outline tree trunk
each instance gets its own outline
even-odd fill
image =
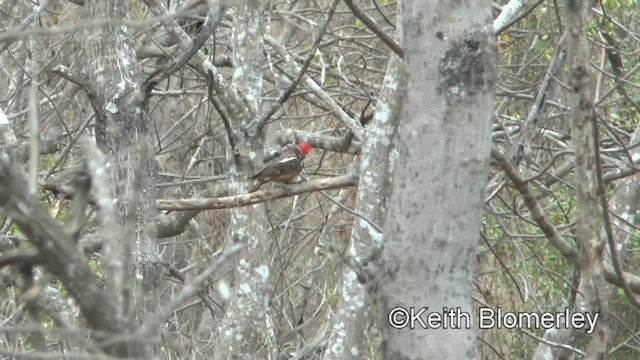
[[[96,99],[93,105],[96,112],[96,140],[100,148],[106,155],[113,197],[116,205],[116,215],[122,228],[102,228],[104,258],[103,263],[108,279],[109,290],[114,294],[118,303],[114,321],[133,324],[131,319],[139,319],[145,313],[155,312],[158,301],[156,286],[162,273],[161,261],[156,244],[155,204],[156,194],[156,182],[153,141],[150,131],[150,118],[138,92],[139,72],[130,30],[125,26],[107,26],[90,30],[86,40],[87,68],[94,70],[88,72],[90,86],[95,91]],[[85,16],[87,20],[102,19],[122,20],[128,17],[130,2],[121,0],[104,1],[85,1]]]
[[[230,243],[243,245],[236,264],[234,296],[229,300],[227,308],[218,328],[215,359],[225,359],[232,356],[237,359],[252,359],[259,358],[255,354],[260,344],[260,336],[264,334],[264,318],[269,305],[268,297],[269,293],[271,241],[267,236],[267,221],[264,204],[232,209],[229,229]],[[262,150],[264,143],[262,131],[256,131],[255,122],[258,118],[262,93],[263,34],[266,3],[258,0],[245,0],[240,2],[234,20],[234,62],[235,68],[232,85],[238,92],[246,96],[246,109],[236,118],[233,127],[238,130],[233,135],[239,152],[228,151],[227,160],[229,171],[230,191],[236,193],[246,193],[248,189],[247,177],[251,175],[262,158]]]
[[[361,156],[360,177],[357,199],[356,212],[363,216],[355,218],[355,223],[346,255],[353,266],[347,267],[342,274],[341,295],[324,359],[361,359],[364,353],[367,328],[370,322],[370,311],[364,287],[358,279],[368,277],[370,258],[379,256],[384,244],[384,238],[382,233],[372,225],[383,226],[387,207],[387,198],[393,173],[392,160],[399,117],[406,80],[403,60],[392,54],[381,94],[371,124],[367,127]],[[398,19],[398,33],[401,37],[401,19]]]
[[[570,70],[569,83],[572,91],[571,102],[572,117],[571,132],[576,161],[575,168],[575,185],[577,201],[577,217],[576,232],[579,245],[578,262],[580,269],[580,282],[576,299],[578,310],[582,312],[600,313],[594,330],[586,349],[586,359],[603,359],[607,357],[609,336],[608,317],[608,301],[603,266],[603,251],[606,245],[600,235],[602,213],[598,206],[598,172],[596,153],[596,141],[593,128],[596,124],[593,97],[593,86],[590,74],[590,54],[587,41],[587,16],[589,7],[586,2],[566,1],[566,19],[568,35],[567,41]]]
[[[477,359],[476,336],[473,328],[472,299],[472,260],[480,228],[491,141],[491,127],[494,105],[494,86],[496,78],[496,54],[491,21],[491,1],[462,2],[420,1],[406,0],[400,7],[404,21],[404,44],[409,80],[398,132],[398,159],[395,168],[388,213],[384,228],[386,237],[379,277],[370,285],[377,293],[384,358],[421,359],[432,357],[443,359]],[[422,308],[427,308],[420,317],[426,324],[411,321],[411,313],[418,315]],[[444,322],[439,326],[426,320],[439,314]],[[451,309],[458,315],[452,319],[441,315]],[[389,321],[397,323],[394,328]]]

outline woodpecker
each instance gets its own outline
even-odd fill
[[[302,170],[302,162],[311,149],[311,145],[305,142],[301,142],[296,145],[292,144],[286,146],[275,159],[275,162],[265,167],[256,174],[248,178],[257,182],[249,192],[255,192],[265,183],[274,181],[284,183],[290,182],[298,176]]]

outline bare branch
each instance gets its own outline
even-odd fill
[[[363,128],[361,124],[343,111],[333,98],[322,89],[315,81],[305,74],[304,79],[306,84],[316,96],[320,98],[334,113],[355,136],[358,140],[362,140],[363,136]],[[265,36],[266,42],[271,46],[284,58],[286,62],[294,71],[299,73],[300,69],[298,66],[288,53],[286,49],[274,39],[269,36]]]
[[[270,109],[265,112],[264,113],[257,126],[259,132],[266,124],[266,123],[287,100],[289,98],[304,76],[310,64],[315,56],[323,36],[334,14],[340,0],[334,0],[327,14],[325,23],[318,29],[315,40],[311,48],[309,53],[297,75],[288,87],[279,97]]]
[[[492,147],[491,152],[492,158],[497,161],[516,188],[523,197],[526,204],[534,219],[542,231],[547,237],[553,246],[557,249],[567,258],[573,262],[577,262],[577,251],[566,240],[562,238],[553,225],[549,221],[529,187],[529,185],[520,178],[518,171],[499,149]]]
[[[133,335],[141,337],[143,339],[153,334],[168,317],[171,313],[202,288],[205,282],[209,280],[219,270],[221,266],[227,263],[232,257],[240,251],[241,246],[236,244],[226,249],[219,258],[211,262],[206,269],[183,288],[178,295],[177,295],[157,313],[145,321],[142,326],[137,329]]]
[[[167,199],[157,200],[157,210],[185,211],[190,210],[211,210],[226,209],[250,205],[297,195],[313,191],[328,190],[356,186],[358,182],[357,177],[348,175],[342,176],[310,181],[305,183],[286,185],[286,187],[278,188],[271,190],[262,190],[251,193],[218,198],[183,200],[169,200]]]
[[[117,323],[112,320],[115,308],[110,296],[103,291],[81,252],[75,246],[70,236],[41,206],[35,196],[28,193],[25,179],[4,159],[0,158],[0,205],[13,220],[21,230],[37,248],[46,261],[46,266],[53,274],[59,278],[77,302],[89,326],[94,329],[110,332],[117,332],[119,328]]]
[[[359,19],[375,34],[393,51],[400,57],[403,58],[404,56],[404,51],[398,43],[389,35],[380,28],[374,19],[370,17],[363,11],[351,0],[344,0],[345,3],[356,16]]]
[[[141,93],[144,97],[143,102],[147,102],[152,90],[156,85],[164,80],[183,67],[186,63],[190,61],[195,54],[204,44],[215,31],[220,23],[228,7],[225,5],[221,4],[218,13],[212,16],[207,16],[205,23],[200,31],[193,40],[191,45],[181,56],[168,66],[157,70],[151,74],[143,84],[141,88]]]

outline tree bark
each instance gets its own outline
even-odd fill
[[[259,204],[231,210],[231,219],[229,227],[230,243],[243,245],[237,260],[235,275],[235,289],[217,329],[216,359],[225,359],[232,356],[236,359],[251,359],[260,358],[256,354],[260,344],[259,338],[264,332],[265,315],[269,305],[269,293],[271,241],[267,237],[267,222],[264,205]],[[245,94],[245,107],[234,120],[232,137],[237,148],[227,152],[227,162],[229,170],[229,192],[240,194],[248,191],[247,177],[252,175],[261,159],[264,140],[263,133],[256,128],[262,93],[263,34],[266,3],[259,0],[244,0],[239,2],[234,20],[233,44],[234,48],[233,61],[235,68],[231,85],[240,94]]]
[[[158,303],[157,285],[162,273],[161,261],[155,240],[157,232],[155,222],[156,174],[153,143],[150,131],[150,118],[139,89],[139,72],[130,30],[125,26],[108,26],[90,30],[85,45],[87,57],[89,83],[96,96],[96,141],[106,156],[110,177],[112,194],[116,205],[116,216],[121,228],[102,228],[104,258],[103,262],[108,279],[109,290],[116,296],[117,310],[113,320],[134,326],[131,319],[139,319],[144,312],[154,312]],[[122,0],[98,1],[85,1],[85,19],[105,19],[120,20],[128,17],[130,2]],[[97,204],[98,212],[109,204]]]
[[[366,128],[364,142],[360,160],[360,180],[355,211],[378,226],[383,226],[386,213],[388,196],[393,172],[392,163],[399,117],[406,83],[404,63],[397,55],[392,55],[372,123]],[[370,258],[378,257],[384,245],[384,236],[368,222],[357,216],[346,255],[349,262],[355,266],[346,267],[342,275],[341,297],[337,308],[329,341],[324,357],[326,359],[361,359],[364,353],[367,327],[370,321],[370,306],[364,286],[357,280],[368,277]],[[397,41],[400,41],[402,25],[401,15],[399,13]]]
[[[568,36],[567,41],[570,70],[569,75],[569,84],[572,92],[571,101],[571,133],[576,162],[575,167],[575,185],[577,201],[577,217],[576,232],[579,245],[578,254],[578,263],[580,270],[580,283],[576,299],[578,311],[600,313],[598,321],[586,349],[586,359],[603,359],[607,357],[607,349],[610,332],[608,324],[608,303],[603,264],[603,251],[606,245],[600,235],[602,217],[598,204],[598,183],[596,161],[596,142],[594,134],[595,116],[593,97],[594,88],[590,74],[590,55],[587,39],[587,16],[589,9],[588,2],[567,0],[565,10]]]
[[[398,159],[395,168],[388,213],[384,228],[386,237],[379,276],[370,286],[377,293],[384,358],[421,359],[431,357],[442,359],[477,359],[476,336],[472,324],[472,259],[480,230],[484,189],[488,172],[496,74],[496,53],[492,27],[491,1],[462,2],[420,1],[404,1],[400,8],[404,22],[403,37],[409,80],[398,132]],[[416,313],[428,306],[421,318],[426,321],[426,315],[446,312],[445,308],[468,315],[468,323],[464,316],[456,317],[459,321],[447,322],[448,328],[430,326],[425,329],[420,323],[391,325],[389,319],[402,322],[404,315],[396,311],[399,307]]]

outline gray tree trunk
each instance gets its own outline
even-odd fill
[[[133,319],[140,319],[141,314],[154,312],[158,303],[156,288],[162,272],[156,241],[156,182],[153,141],[150,131],[150,118],[138,90],[139,71],[130,30],[126,26],[98,27],[88,32],[85,49],[87,55],[89,84],[95,92],[94,109],[96,113],[96,141],[107,158],[113,198],[116,202],[116,215],[123,228],[103,228],[104,267],[108,277],[109,290],[115,295],[118,309],[113,321],[129,322]],[[121,0],[97,1],[85,1],[85,16],[87,20],[96,19],[122,20],[128,17],[130,2]]]
[[[496,78],[496,49],[492,31],[491,1],[451,2],[413,0],[404,2],[400,8],[404,21],[404,44],[409,80],[398,132],[398,155],[385,227],[385,244],[379,276],[370,286],[377,293],[384,357],[390,359],[477,359],[476,336],[472,323],[472,260],[480,229],[484,190],[487,176],[491,142],[491,124],[494,105],[494,86]],[[447,323],[448,328],[433,327],[424,330],[419,322],[394,329],[387,320],[403,320],[403,314],[391,311],[400,307],[418,313],[422,307],[428,307],[421,317],[425,322],[429,313],[442,313],[444,307],[468,314],[469,324],[463,315],[456,321]]]
[[[342,276],[340,301],[337,308],[329,341],[324,357],[326,359],[361,359],[365,350],[367,329],[370,322],[370,305],[366,295],[365,288],[357,278],[367,277],[370,258],[378,256],[384,245],[384,235],[370,223],[383,227],[386,212],[387,202],[393,171],[392,165],[399,114],[406,85],[406,77],[403,60],[396,55],[392,54],[372,123],[367,127],[360,159],[360,179],[355,212],[363,216],[355,218],[355,223],[346,255],[351,266],[344,269]],[[397,41],[401,41],[402,29],[402,14],[398,13]]]
[[[589,7],[588,2],[566,1],[566,13],[568,54],[570,67],[569,84],[572,90],[571,105],[572,114],[571,133],[576,161],[575,168],[575,185],[577,201],[577,222],[576,230],[579,246],[578,261],[580,269],[580,282],[576,299],[578,310],[584,312],[595,312],[600,313],[595,329],[586,348],[586,359],[603,359],[607,357],[610,332],[608,322],[608,303],[603,264],[605,244],[600,235],[602,213],[598,206],[598,173],[596,153],[596,142],[593,129],[596,125],[593,96],[593,82],[589,74],[590,62],[590,53],[587,40],[587,23]]]
[[[614,338],[610,332],[606,315],[608,307],[608,300],[619,290],[604,281],[604,266],[606,261],[610,267],[611,257],[603,241],[607,235],[600,222],[601,212],[598,206],[597,191],[598,181],[595,154],[594,150],[597,146],[593,133],[594,104],[592,99],[594,87],[589,72],[589,51],[586,38],[587,32],[588,11],[587,6],[581,3],[573,6],[568,2],[566,15],[568,36],[567,40],[571,70],[569,76],[573,91],[572,102],[572,120],[571,127],[576,159],[576,192],[579,200],[577,210],[577,226],[579,249],[580,284],[575,304],[569,304],[575,311],[600,312],[596,328],[587,349],[586,358],[602,358],[608,351],[608,339]],[[620,215],[611,217],[611,232],[617,246],[618,255],[622,258],[635,221],[635,216],[640,200],[640,184],[632,178],[627,178],[618,183],[609,202],[609,210]],[[588,336],[583,329],[569,328],[564,330],[563,325],[558,329],[551,329],[545,332],[544,339],[552,342],[575,347],[582,344]],[[567,359],[574,356],[573,351],[560,347],[553,347],[541,342],[536,349],[534,359]],[[637,128],[630,142],[631,145],[637,143],[640,133],[640,128]],[[639,151],[631,146],[628,154],[633,158]]]
[[[261,358],[255,354],[260,344],[260,337],[264,334],[265,314],[269,306],[270,252],[272,242],[267,236],[267,219],[263,204],[232,209],[229,230],[231,243],[243,245],[236,264],[234,296],[229,300],[227,309],[218,326],[215,359],[225,359],[231,357],[238,359],[250,359]],[[250,183],[245,180],[256,170],[255,166],[262,162],[263,134],[255,128],[259,112],[262,94],[263,34],[266,3],[259,0],[244,0],[239,3],[235,14],[233,42],[234,48],[233,60],[235,68],[232,85],[239,93],[246,96],[246,108],[234,118],[233,128],[238,130],[233,134],[238,150],[238,154],[228,151],[227,161],[229,169],[230,192],[239,193],[247,193]]]

